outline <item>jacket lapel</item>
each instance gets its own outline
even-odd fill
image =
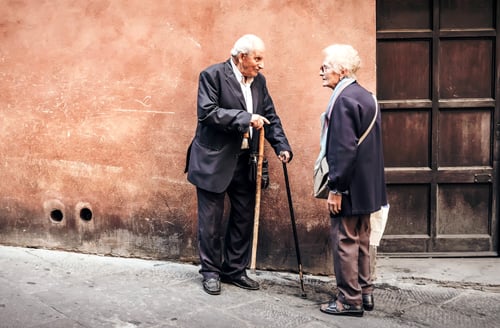
[[[257,88],[257,82],[258,84],[257,77],[256,77],[252,83],[251,87],[252,93],[252,100],[253,106],[252,113],[257,113],[259,96],[259,88]]]
[[[244,97],[242,92],[241,87],[234,74],[230,61],[232,59],[230,59],[225,63],[224,67],[224,71],[226,82],[228,86],[228,88],[239,101],[242,106],[243,109],[247,109],[246,108]]]

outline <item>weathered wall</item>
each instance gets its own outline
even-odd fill
[[[295,154],[294,161],[288,166],[305,272],[330,273],[329,225],[324,202],[312,198],[312,167],[319,148],[319,116],[326,105],[331,90],[322,88],[318,74],[322,59],[321,49],[334,42],[351,43],[359,50],[364,64],[357,78],[370,90],[375,90],[375,1],[358,0],[348,1],[276,0],[245,2],[222,0],[150,1],[138,0],[132,1],[110,0],[84,1],[0,0],[0,182],[0,244],[53,248],[111,255],[144,257],[197,262],[195,188],[187,182],[184,172],[185,152],[195,128],[197,78],[200,70],[213,63],[226,60],[234,41],[245,33],[257,33],[266,43],[265,74],[274,100]],[[270,157],[271,187],[262,194],[257,267],[284,270],[296,268],[295,252],[281,164],[271,156],[271,149],[266,145],[266,152]]]

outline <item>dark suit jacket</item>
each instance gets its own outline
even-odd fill
[[[244,132],[249,130],[251,114],[246,111],[245,101],[240,85],[235,76],[229,59],[225,62],[213,65],[201,72],[199,78],[197,109],[198,123],[195,136],[188,151],[187,164],[188,180],[199,188],[209,191],[219,193],[225,191],[231,182],[236,166]],[[259,114],[266,117],[272,124],[265,125],[265,137],[272,146],[276,154],[287,149],[291,154],[291,149],[266,86],[266,81],[263,75],[259,73],[254,79],[251,86],[253,102],[253,113]],[[256,152],[258,145],[258,134],[254,131],[251,146]]]
[[[371,94],[356,82],[343,89],[339,95],[334,105],[329,123],[327,145],[327,159],[329,166],[329,189],[349,193],[343,197],[340,216],[348,216],[366,214],[374,212],[387,203],[382,142],[381,117],[380,111],[378,111],[377,119],[372,129],[364,141],[358,146],[358,141],[370,124],[375,114],[376,108],[375,102]]]

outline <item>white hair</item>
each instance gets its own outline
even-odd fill
[[[356,78],[355,74],[359,68],[361,64],[361,60],[359,56],[357,51],[351,46],[346,44],[334,44],[327,47],[323,50],[325,57],[325,63],[331,67],[334,72],[340,74],[342,70],[346,70],[346,77]]]
[[[252,34],[246,34],[239,38],[235,43],[231,51],[231,56],[235,57],[236,56],[241,53],[244,54],[248,54],[259,48],[263,47],[264,45],[263,41],[258,37]]]

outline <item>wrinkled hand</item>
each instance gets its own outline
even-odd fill
[[[329,192],[327,202],[328,209],[330,213],[335,214],[339,214],[341,210],[342,196],[341,194],[336,194],[332,192]]]
[[[278,154],[279,161],[280,159],[283,163],[287,163],[289,162],[291,157],[289,151],[281,151],[279,155]]]
[[[251,120],[250,123],[251,127],[252,127],[258,130],[262,128],[264,125],[265,124],[270,124],[270,121],[264,117],[258,114],[252,114]]]

